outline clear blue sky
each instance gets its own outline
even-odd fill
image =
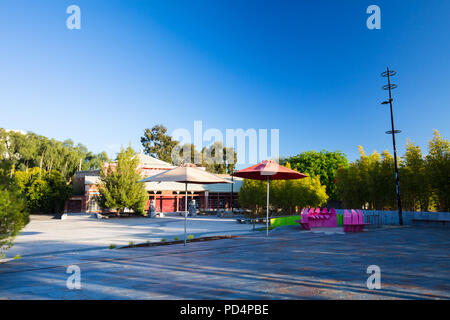
[[[280,154],[286,156],[309,150],[343,150],[351,161],[358,156],[357,145],[363,145],[367,151],[392,149],[391,138],[384,133],[390,126],[388,109],[380,104],[388,94],[380,88],[386,81],[378,75],[389,65],[399,73],[393,81],[400,86],[393,92],[396,126],[404,132],[399,137],[399,154],[403,155],[406,138],[410,138],[425,150],[435,128],[445,137],[450,137],[450,1],[374,1],[353,0],[299,1],[101,1],[73,0],[45,1],[1,0],[0,5],[0,127],[30,131],[60,140],[70,138],[96,152],[104,150],[111,154],[130,142],[138,149],[143,129],[162,122],[171,132],[177,128],[193,129],[193,120],[202,120],[204,128],[269,128],[280,128]],[[66,25],[66,7],[72,4],[81,6],[82,30],[67,30]],[[381,7],[381,30],[368,30],[366,9],[371,3]]]

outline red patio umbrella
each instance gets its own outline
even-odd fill
[[[269,190],[270,180],[278,180],[301,179],[307,177],[307,175],[285,167],[280,165],[276,162],[272,160],[264,160],[264,161],[248,168],[238,171],[232,174],[234,176],[248,179],[257,180],[267,180],[267,201],[266,224],[266,236],[268,236],[268,227],[269,205]]]

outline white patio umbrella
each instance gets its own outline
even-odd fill
[[[230,181],[217,176],[206,171],[198,168],[193,164],[185,164],[180,166],[162,173],[154,175],[140,181],[138,182],[174,182],[185,183],[185,213],[184,236],[184,245],[186,245],[186,240],[187,218],[188,211],[187,190],[188,183],[199,184],[207,184],[228,183],[232,183]]]

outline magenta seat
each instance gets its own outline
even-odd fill
[[[364,220],[364,215],[362,211],[360,210],[355,211],[354,209],[351,209],[351,214],[348,210],[344,210],[344,218],[343,222],[344,226],[344,232],[362,232],[364,228],[365,225]]]
[[[308,230],[315,227],[337,227],[337,216],[336,212],[334,208],[329,211],[325,207],[321,213],[320,208],[304,208],[301,212],[302,219],[297,221],[302,227],[302,229]]]
[[[299,222],[302,228],[302,229],[306,230],[310,230],[310,223],[308,217],[308,209],[306,208],[304,208],[301,213],[301,220],[295,222]]]
[[[344,232],[351,232],[352,230],[352,216],[345,208],[344,212],[343,221],[344,228]]]
[[[357,211],[356,209],[358,215],[359,229],[358,231],[362,232],[364,228],[365,224],[364,219],[364,215],[362,211],[362,210],[357,209]]]

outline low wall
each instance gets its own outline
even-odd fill
[[[450,226],[450,212],[418,212],[404,211],[402,213],[403,221],[403,225],[413,225],[413,219],[419,221],[415,223],[419,225],[421,220],[428,225],[435,220],[437,225],[443,225]],[[376,215],[380,215],[380,224],[385,225],[399,225],[399,220],[398,211],[369,210],[362,210],[364,214],[364,219],[367,224],[369,221],[369,216]],[[276,217],[270,219],[271,226],[276,227],[287,225],[298,225],[295,221],[301,219],[299,215],[294,216]],[[342,226],[343,220],[344,209],[336,209],[338,226]],[[351,209],[346,209],[350,212],[351,212]],[[441,222],[445,220],[445,224]]]
[[[446,220],[450,221],[450,213],[446,212],[420,212],[402,211],[403,223],[405,225],[412,225],[412,219],[421,220]],[[398,211],[369,210],[362,210],[364,214],[365,218],[365,222],[369,222],[367,216],[374,215],[380,215],[382,225],[399,225],[399,218]],[[337,214],[343,214],[345,209],[336,209]],[[351,209],[346,209],[350,212]]]

